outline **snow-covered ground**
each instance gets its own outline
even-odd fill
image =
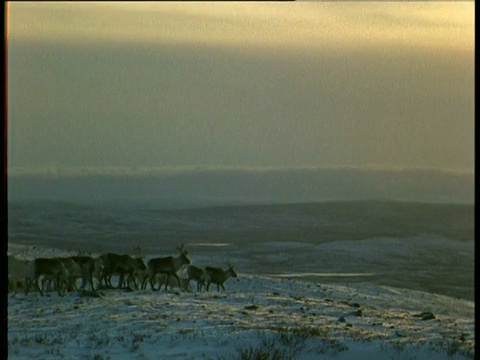
[[[357,282],[353,285],[298,281],[295,277],[256,276],[239,272],[239,278],[226,281],[227,292],[186,292],[175,290],[153,292],[149,289],[136,291],[116,290],[101,290],[98,297],[78,292],[59,297],[55,291],[42,296],[37,292],[8,294],[8,359],[56,358],[105,359],[242,359],[262,358],[261,353],[277,359],[449,359],[474,359],[474,302],[430,293]],[[55,249],[18,247],[9,243],[9,251],[26,257],[72,255]]]

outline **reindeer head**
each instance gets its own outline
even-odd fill
[[[228,263],[226,263],[228,267],[227,272],[231,272],[230,273],[233,278],[237,278],[238,276],[233,267],[230,263],[226,262]]]
[[[188,252],[184,249],[184,244],[180,245],[182,246],[176,248],[180,253],[186,256],[187,254],[188,256]]]
[[[139,257],[140,257],[141,250],[140,246],[135,246],[133,247],[134,255],[134,256],[138,258]]]
[[[188,257],[188,253],[184,248],[184,244],[183,244],[179,247],[177,247],[177,250],[179,250],[181,255],[180,254],[180,259],[181,257],[183,263],[187,265],[190,264],[191,264],[191,260]]]

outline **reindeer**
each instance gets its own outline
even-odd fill
[[[142,258],[133,258],[129,255],[120,255],[112,253],[108,253],[100,256],[103,262],[103,269],[102,274],[100,278],[100,284],[104,281],[106,287],[113,287],[111,282],[111,278],[114,273],[120,274],[120,280],[119,278],[118,289],[124,284],[124,276],[127,275],[129,279],[133,280],[135,288],[138,288],[137,284],[135,280],[135,272],[139,270],[146,270],[146,265]]]
[[[161,258],[155,258],[148,261],[148,265],[147,276],[143,283],[142,288],[146,288],[146,284],[149,279],[152,290],[160,290],[161,286],[160,284],[158,289],[155,289],[154,284],[155,279],[157,274],[167,274],[167,276],[165,288],[165,292],[169,283],[170,276],[174,276],[178,284],[181,284],[181,281],[176,272],[184,265],[188,265],[192,262],[188,257],[188,252],[184,250],[183,245],[177,248],[181,254],[177,257],[170,256]]]
[[[90,256],[82,256],[72,256],[71,259],[75,261],[80,267],[82,275],[82,290],[85,290],[86,285],[89,283],[93,292],[95,292],[95,288],[93,284],[93,279],[94,275],[98,277],[103,267],[103,261],[99,258],[95,259]]]
[[[205,271],[207,275],[207,284],[206,288],[208,292],[209,290],[210,284],[213,283],[217,285],[217,291],[220,291],[220,286],[225,292],[226,290],[223,284],[231,277],[237,278],[238,276],[236,272],[234,271],[233,266],[227,263],[228,269],[224,270],[220,268],[212,267],[206,267]]]
[[[180,282],[178,282],[174,277],[172,280],[172,278],[167,281],[169,275],[164,273],[160,273],[156,275],[156,280],[159,285],[159,289],[163,285],[170,285],[170,286],[173,291],[173,288],[178,288],[182,290],[188,290],[189,288],[188,279],[183,278],[179,277]]]
[[[34,269],[34,279],[27,287],[25,293],[27,295],[32,285],[34,285],[40,292],[43,297],[44,293],[43,290],[39,285],[39,279],[41,276],[52,277],[54,278],[55,286],[60,297],[65,294],[67,280],[68,280],[67,270],[61,260],[57,258],[37,258],[33,261]]]
[[[76,283],[78,278],[82,278],[83,276],[83,272],[81,267],[75,260],[70,257],[59,257],[58,259],[62,262],[65,267],[67,274],[67,291],[72,291],[76,290]],[[51,278],[48,280],[52,280]]]
[[[67,285],[67,291],[73,291],[77,289],[77,279],[82,278],[82,284],[81,288],[84,290],[87,283],[90,283],[92,291],[95,292],[95,289],[93,283],[93,274],[95,270],[96,260],[89,256],[73,256],[69,257],[63,257],[57,258],[62,261],[67,271],[68,278]],[[44,278],[46,284],[50,285],[52,278]],[[44,288],[43,284],[41,288]]]
[[[104,259],[100,257],[93,258],[89,256],[84,256],[78,255],[76,256],[72,256],[72,259],[76,261],[81,266],[83,274],[82,289],[84,290],[88,283],[90,283],[92,291],[95,292],[100,285],[101,279],[105,272],[104,267]],[[96,289],[93,281],[94,277],[97,280],[98,284]]]
[[[8,255],[8,285],[9,291],[16,293],[18,288],[21,287],[25,289],[30,286],[31,281],[35,278],[33,261],[23,260],[19,259],[12,255]]]
[[[206,286],[207,276],[205,269],[192,265],[188,265],[186,270],[187,276],[187,288],[189,287],[190,283],[191,280],[195,280],[197,284],[197,291],[201,291],[202,286],[204,287]]]

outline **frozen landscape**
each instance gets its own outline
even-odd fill
[[[5,6],[5,66],[4,187],[7,223],[4,254],[8,267],[7,307],[3,309],[7,359],[108,359],[311,360],[470,360],[475,359],[475,127],[474,2],[378,2],[308,1],[284,3],[222,2],[8,2]],[[194,269],[205,277],[209,291],[183,285]],[[162,276],[175,278],[180,287],[155,287]],[[218,277],[226,268],[231,276],[217,292]]]
[[[364,284],[353,286],[328,285],[287,279],[276,279],[259,276],[241,275],[236,281],[230,280],[226,285],[228,291],[219,293],[215,291],[197,293],[177,291],[166,292],[110,290],[100,292],[101,297],[83,296],[79,293],[70,293],[61,299],[55,292],[42,298],[38,293],[9,295],[8,355],[10,359],[55,358],[116,359],[157,359],[161,358],[190,359],[370,359],[474,359],[474,303],[469,301],[416,291]]]
[[[434,205],[387,202],[357,202],[310,204],[212,207],[189,209],[155,209],[151,205],[97,206],[38,202],[34,203],[12,203],[9,208],[9,253],[25,259],[76,255],[80,252],[96,256],[109,251],[133,254],[133,247],[138,245],[145,260],[160,256],[177,255],[175,248],[183,242],[194,265],[226,267],[227,262],[232,263],[240,277],[226,281],[226,291],[218,292],[213,284],[209,292],[183,291],[177,288],[169,291],[102,289],[96,294],[69,291],[63,298],[53,291],[42,297],[37,291],[26,295],[22,292],[8,294],[8,354],[11,359],[52,358],[123,359],[318,359],[473,359],[475,355],[473,281],[473,207],[468,205]]]

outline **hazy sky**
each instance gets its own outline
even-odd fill
[[[322,3],[181,3],[35,3],[15,2],[9,4],[8,72],[8,168],[95,167],[258,166],[283,167],[310,166],[407,166],[434,167],[472,171],[474,167],[474,2],[408,3]]]

